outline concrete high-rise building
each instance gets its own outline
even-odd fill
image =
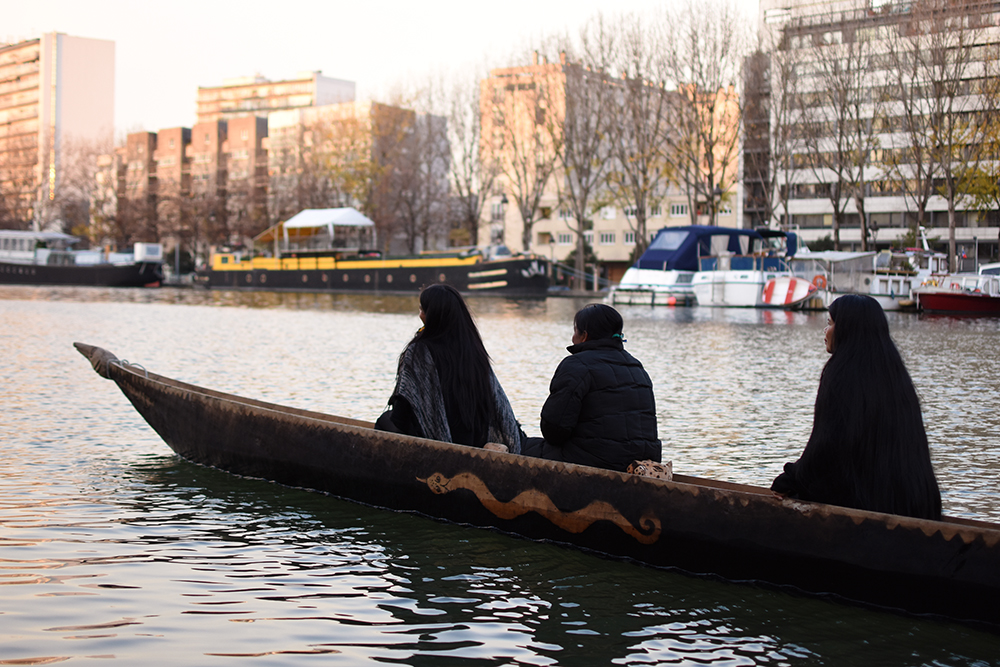
[[[25,225],[31,222],[41,226],[55,221],[59,214],[53,204],[58,195],[67,149],[83,142],[111,141],[114,129],[114,79],[115,45],[110,41],[70,36],[60,33],[47,33],[38,38],[15,44],[0,45],[0,198],[0,216],[8,226]]]
[[[997,252],[1000,212],[978,201],[974,187],[961,190],[981,175],[998,198],[998,158],[990,142],[1000,99],[1000,26],[997,0],[760,0],[760,27],[769,51],[755,56],[762,74],[748,91],[757,97],[747,105],[758,113],[747,120],[748,166],[756,162],[763,168],[747,173],[747,194],[758,195],[747,209],[755,224],[783,224],[815,246],[838,244],[841,249],[883,249],[892,244],[912,243],[918,223],[932,241],[947,242],[954,259],[969,255],[968,269],[974,269],[976,253],[986,259]],[[770,212],[766,208],[764,187],[773,192]]]
[[[243,77],[226,80],[221,87],[199,87],[197,98],[197,123],[226,120],[249,115],[267,116],[271,112],[297,108],[321,106],[355,101],[355,83],[323,76],[319,71],[303,73],[293,79],[273,82],[261,76]]]

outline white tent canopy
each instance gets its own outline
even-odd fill
[[[290,236],[294,236],[298,238],[307,237],[316,232],[311,230],[326,229],[332,246],[335,238],[335,228],[348,228],[355,231],[347,232],[348,236],[358,242],[365,243],[362,239],[367,238],[372,242],[374,229],[374,222],[370,219],[355,209],[350,207],[315,209],[305,209],[279,225],[284,239],[285,246],[289,248]],[[267,235],[266,231],[261,237]],[[294,230],[290,235],[289,230]]]
[[[341,208],[315,209],[305,209],[284,222],[284,229],[291,229],[327,227],[341,226],[374,227],[374,222],[355,209],[350,207]]]

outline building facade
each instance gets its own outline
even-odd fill
[[[497,176],[492,193],[487,193],[480,229],[479,245],[502,242],[514,252],[530,252],[545,256],[554,262],[565,262],[578,245],[575,229],[581,228],[560,190],[560,180],[567,176],[552,160],[563,129],[566,117],[567,77],[577,65],[561,57],[559,62],[549,62],[535,54],[531,65],[494,69],[480,86],[482,156],[496,165]],[[650,239],[663,227],[713,223],[729,227],[738,226],[742,218],[742,181],[730,176],[714,200],[717,215],[712,216],[712,203],[699,198],[676,180],[666,179],[651,195],[646,212],[646,232]],[[582,225],[584,238],[596,257],[600,274],[609,283],[617,283],[632,262],[636,243],[636,212],[633,206],[622,205],[606,187],[596,186],[590,198],[589,219]],[[524,234],[524,221],[517,201],[528,199],[537,194],[537,208],[530,235]],[[628,82],[608,80],[606,84],[614,96]],[[737,174],[738,155],[728,171]],[[732,101],[722,93],[724,109]],[[541,171],[540,165],[549,167],[548,177]]]
[[[272,112],[290,109],[320,106],[355,101],[355,82],[325,77],[319,71],[303,73],[295,78],[281,81],[271,81],[261,76],[245,77],[230,79],[216,87],[199,87],[197,95],[197,123],[203,123],[254,115],[265,117]]]
[[[9,226],[26,226],[32,223],[40,228],[60,223],[57,198],[64,175],[64,164],[73,149],[78,149],[85,143],[103,142],[110,146],[114,130],[114,79],[115,45],[110,41],[76,37],[58,33],[46,33],[39,38],[15,44],[0,45],[0,194],[3,208],[0,212]]]
[[[917,0],[905,3],[886,0],[761,0],[760,25],[770,44],[770,69],[763,107],[771,120],[747,136],[758,151],[770,152],[775,207],[769,223],[795,229],[807,243],[824,245],[838,238],[840,249],[880,248],[913,242],[916,226],[924,227],[929,238],[958,256],[996,256],[999,227],[998,212],[965,186],[978,168],[996,188],[1000,155],[985,149],[987,140],[996,144],[997,91],[998,59],[1000,52],[1000,4],[991,0]],[[758,197],[748,208],[760,223],[768,216]],[[792,107],[785,123],[779,121],[780,97]],[[773,136],[784,131],[787,141],[774,143]],[[748,178],[747,193],[762,185]],[[768,124],[771,135],[770,150],[764,148]]]

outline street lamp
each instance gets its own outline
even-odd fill
[[[719,185],[716,185],[712,193],[713,220],[712,222],[713,226],[718,226],[718,215],[721,204],[721,199],[723,195],[723,191]]]
[[[505,193],[502,193],[498,204],[498,208],[494,213],[493,225],[491,231],[491,244],[495,245],[499,245],[503,243],[505,234],[505,214],[507,205],[509,201]]]

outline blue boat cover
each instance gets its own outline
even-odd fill
[[[751,229],[736,229],[711,226],[694,225],[678,227],[669,227],[661,229],[634,266],[641,269],[699,271],[698,258],[716,255],[722,249],[737,255],[747,254],[752,240],[764,240],[763,234]]]

